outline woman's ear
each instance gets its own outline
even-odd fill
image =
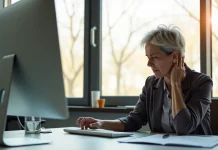
[[[178,62],[177,61],[180,55],[178,50],[174,50],[172,54],[173,60],[173,62],[174,64]]]
[[[173,58],[173,62],[174,64],[177,63],[177,60]]]
[[[180,54],[178,50],[174,50],[172,54],[173,55],[173,59],[177,59],[180,58]]]

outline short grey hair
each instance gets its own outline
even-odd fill
[[[145,35],[141,41],[140,45],[144,47],[147,42],[149,42],[152,44],[160,47],[160,49],[168,54],[171,54],[174,50],[178,50],[180,52],[180,56],[184,56],[185,54],[185,40],[183,36],[180,32],[178,27],[171,25],[168,26],[168,27],[165,25],[159,25],[157,28],[157,29],[152,30]]]

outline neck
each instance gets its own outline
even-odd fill
[[[164,80],[166,84],[168,89],[171,91],[171,82],[170,77],[166,76],[164,76]]]

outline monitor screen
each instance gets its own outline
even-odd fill
[[[13,63],[11,82],[10,86],[8,106],[7,111],[7,115],[18,116],[34,116],[46,118],[63,119],[68,117],[67,101],[65,97],[60,53],[58,36],[55,4],[54,0],[21,0],[21,1],[0,10],[0,59],[11,54],[15,54],[14,65]],[[4,80],[4,76],[0,76],[0,81]]]

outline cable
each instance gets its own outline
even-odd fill
[[[18,121],[20,125],[24,130],[25,128],[22,124],[19,118],[19,116],[17,116]]]

